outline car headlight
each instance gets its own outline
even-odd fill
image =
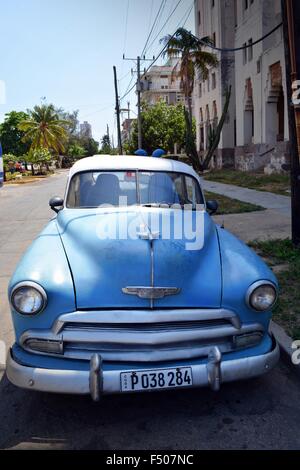
[[[250,286],[247,292],[246,297],[246,303],[252,308],[257,311],[266,311],[271,309],[274,305],[277,299],[277,290],[274,284],[268,281],[258,281]]]
[[[33,315],[41,312],[45,308],[47,301],[47,295],[44,289],[37,283],[28,281],[17,284],[13,289],[11,293],[11,303],[14,309],[19,313],[25,315]]]

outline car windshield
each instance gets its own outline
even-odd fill
[[[67,208],[94,208],[102,205],[125,206],[130,205],[159,206],[164,206],[169,207],[175,205],[181,206],[189,204],[195,209],[197,204],[203,204],[203,197],[198,183],[195,178],[186,174],[175,172],[131,171],[90,171],[75,174],[71,181],[67,197]]]

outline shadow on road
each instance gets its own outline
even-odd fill
[[[281,364],[278,368],[271,372],[268,376],[234,384],[226,384],[218,394],[206,389],[198,389],[160,393],[105,396],[100,403],[94,403],[88,396],[78,396],[56,395],[25,391],[12,386],[4,374],[0,384],[0,448],[41,449],[176,449],[271,448],[300,448],[299,424],[300,414],[300,389],[298,379],[292,376],[287,367]],[[297,401],[286,403],[281,394],[281,388],[289,385],[291,393]]]

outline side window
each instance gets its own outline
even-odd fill
[[[198,184],[197,183],[194,178],[187,176],[186,175],[185,180],[187,195],[189,201],[195,208],[196,204],[199,204],[203,202],[201,196]]]

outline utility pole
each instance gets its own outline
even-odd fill
[[[138,102],[137,101],[138,113],[138,119],[137,117],[138,125],[138,148],[141,149],[142,147],[142,129],[141,108],[141,93],[142,89],[141,78],[141,58],[139,55],[136,60],[137,62],[137,80],[136,87]],[[142,58],[143,61],[151,61],[151,62],[155,59],[154,55],[152,59],[147,59],[144,55]],[[135,62],[135,59],[127,58],[123,55],[123,60],[134,60]]]
[[[123,153],[121,136],[120,117],[120,109],[118,92],[117,79],[117,75],[116,68],[117,67],[113,66],[114,76],[115,93],[116,99],[116,107],[115,107],[117,119],[117,126],[118,138],[118,142],[119,154],[122,155]]]
[[[142,131],[141,112],[141,85],[140,66],[140,58],[138,55],[137,60],[137,94],[138,100],[137,104],[138,108],[138,148],[141,149],[142,147]]]
[[[300,7],[299,0],[282,0],[282,6],[283,26],[285,50],[286,73],[287,93],[289,124],[290,146],[290,171],[291,181],[292,235],[292,241],[296,246],[300,246],[300,151],[300,59],[300,33],[299,29],[300,15]]]

